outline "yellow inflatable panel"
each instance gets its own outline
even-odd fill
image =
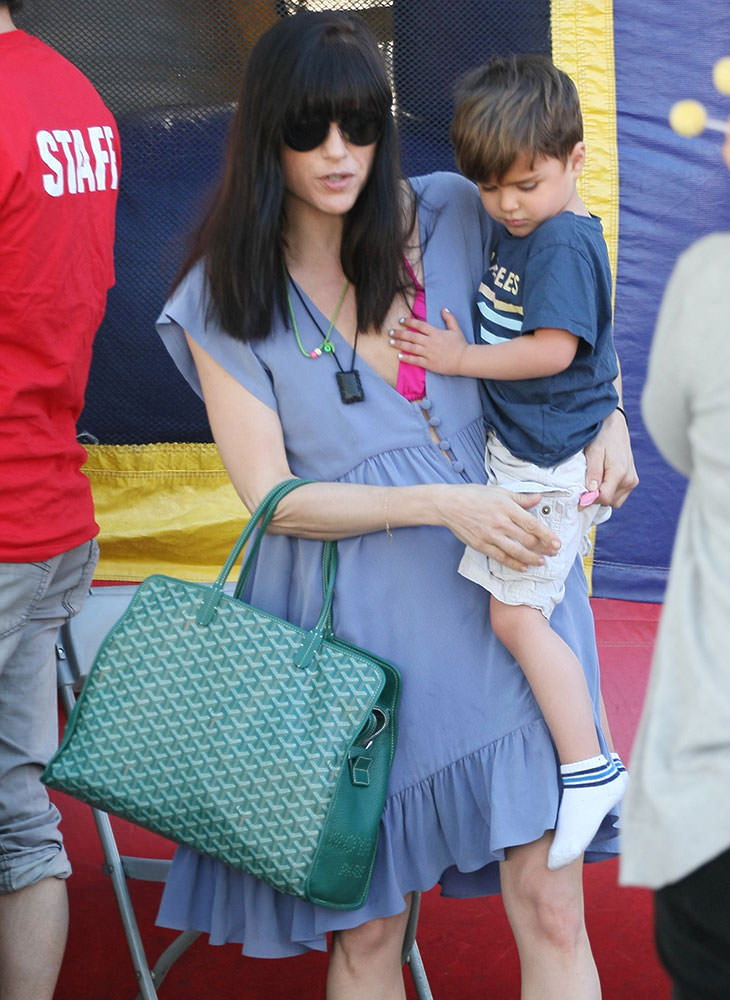
[[[591,212],[601,217],[615,279],[618,248],[619,188],[613,23],[613,0],[553,0],[551,6],[552,60],[573,79],[578,89],[584,121],[584,134],[587,150],[586,166],[579,181],[580,194]]]
[[[615,286],[618,253],[619,183],[612,0],[551,0],[552,60],[573,79],[579,92],[584,124],[584,135],[587,152],[585,168],[579,180],[580,194],[590,211],[601,217]],[[593,527],[591,552],[583,559],[590,592],[596,531]]]
[[[214,444],[169,443],[145,445],[87,445],[88,458],[84,470],[91,483],[100,532],[99,540],[101,554],[96,580],[135,582],[153,573],[173,575],[196,581],[214,580],[248,518],[248,513],[230,482]]]

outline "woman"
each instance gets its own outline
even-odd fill
[[[418,300],[434,318],[447,301],[461,323],[469,323],[472,293],[481,275],[486,224],[475,187],[452,173],[399,182],[390,88],[374,39],[354,15],[309,12],[281,22],[263,36],[251,56],[230,138],[225,177],[157,326],[180,370],[206,401],[211,427],[232,481],[249,510],[276,483],[293,475],[316,480],[285,498],[262,546],[246,599],[309,628],[319,609],[321,539],[340,539],[334,628],[338,634],[393,661],[403,677],[399,737],[371,890],[365,907],[353,912],[328,911],[277,893],[254,879],[186,849],[179,849],[163,897],[161,923],[207,930],[213,941],[241,940],[248,954],[276,957],[324,947],[326,931],[334,931],[327,991],[330,1000],[402,1000],[401,947],[411,893],[437,884],[456,896],[502,891],[522,959],[523,997],[596,999],[601,991],[583,924],[580,863],[550,874],[545,863],[558,805],[557,766],[549,735],[521,672],[492,635],[482,594],[455,571],[465,542],[516,567],[538,562],[553,550],[553,538],[523,509],[537,498],[518,498],[483,483],[484,431],[477,385],[469,380],[427,375],[424,393],[401,394],[397,355],[384,335]],[[631,488],[633,473],[623,419],[611,416],[588,472],[603,485],[602,499],[619,504]],[[556,625],[584,662],[594,697],[599,697],[596,652],[582,569],[576,565]],[[591,847],[599,856],[615,853],[615,834],[609,817]],[[613,469],[603,451],[612,439]]]

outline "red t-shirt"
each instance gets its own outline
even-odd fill
[[[47,559],[87,541],[97,533],[89,484],[81,469],[86,454],[76,439],[76,422],[82,409],[94,336],[103,316],[108,288],[113,284],[114,220],[120,169],[119,137],[113,117],[85,75],[53,49],[20,29],[0,35],[0,561],[25,562]]]

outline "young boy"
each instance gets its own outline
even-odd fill
[[[444,311],[445,330],[409,319],[391,334],[391,342],[413,363],[435,372],[482,378],[488,431],[486,465],[489,481],[515,492],[541,494],[534,513],[561,536],[561,551],[542,565],[521,574],[470,548],[466,550],[458,572],[489,590],[493,630],[521,665],[549,727],[560,759],[563,794],[547,866],[556,870],[576,860],[590,843],[606,813],[621,799],[628,776],[617,755],[603,756],[585,678],[575,654],[549,625],[551,612],[564,595],[564,581],[578,553],[587,551],[589,527],[609,516],[610,510],[595,503],[598,490],[585,488],[586,463],[583,450],[619,402],[613,383],[618,373],[612,334],[610,267],[600,220],[590,214],[575,188],[585,160],[581,111],[575,84],[544,56],[497,57],[468,75],[459,88],[451,134],[459,170],[477,183],[485,209],[494,222],[490,264],[476,295],[477,343],[469,343],[448,310]]]

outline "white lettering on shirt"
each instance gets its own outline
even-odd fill
[[[94,175],[91,168],[90,158],[81,133],[78,129],[73,129],[71,133],[73,140],[74,157],[76,164],[76,173],[77,189],[79,193],[84,193],[84,183],[88,184],[89,191],[97,190]]]
[[[61,197],[64,193],[77,194],[118,188],[119,174],[117,157],[114,145],[114,131],[110,125],[88,127],[84,132],[78,129],[67,130],[59,129],[37,131],[36,142],[41,159],[50,171],[42,175],[43,188],[51,197]]]

